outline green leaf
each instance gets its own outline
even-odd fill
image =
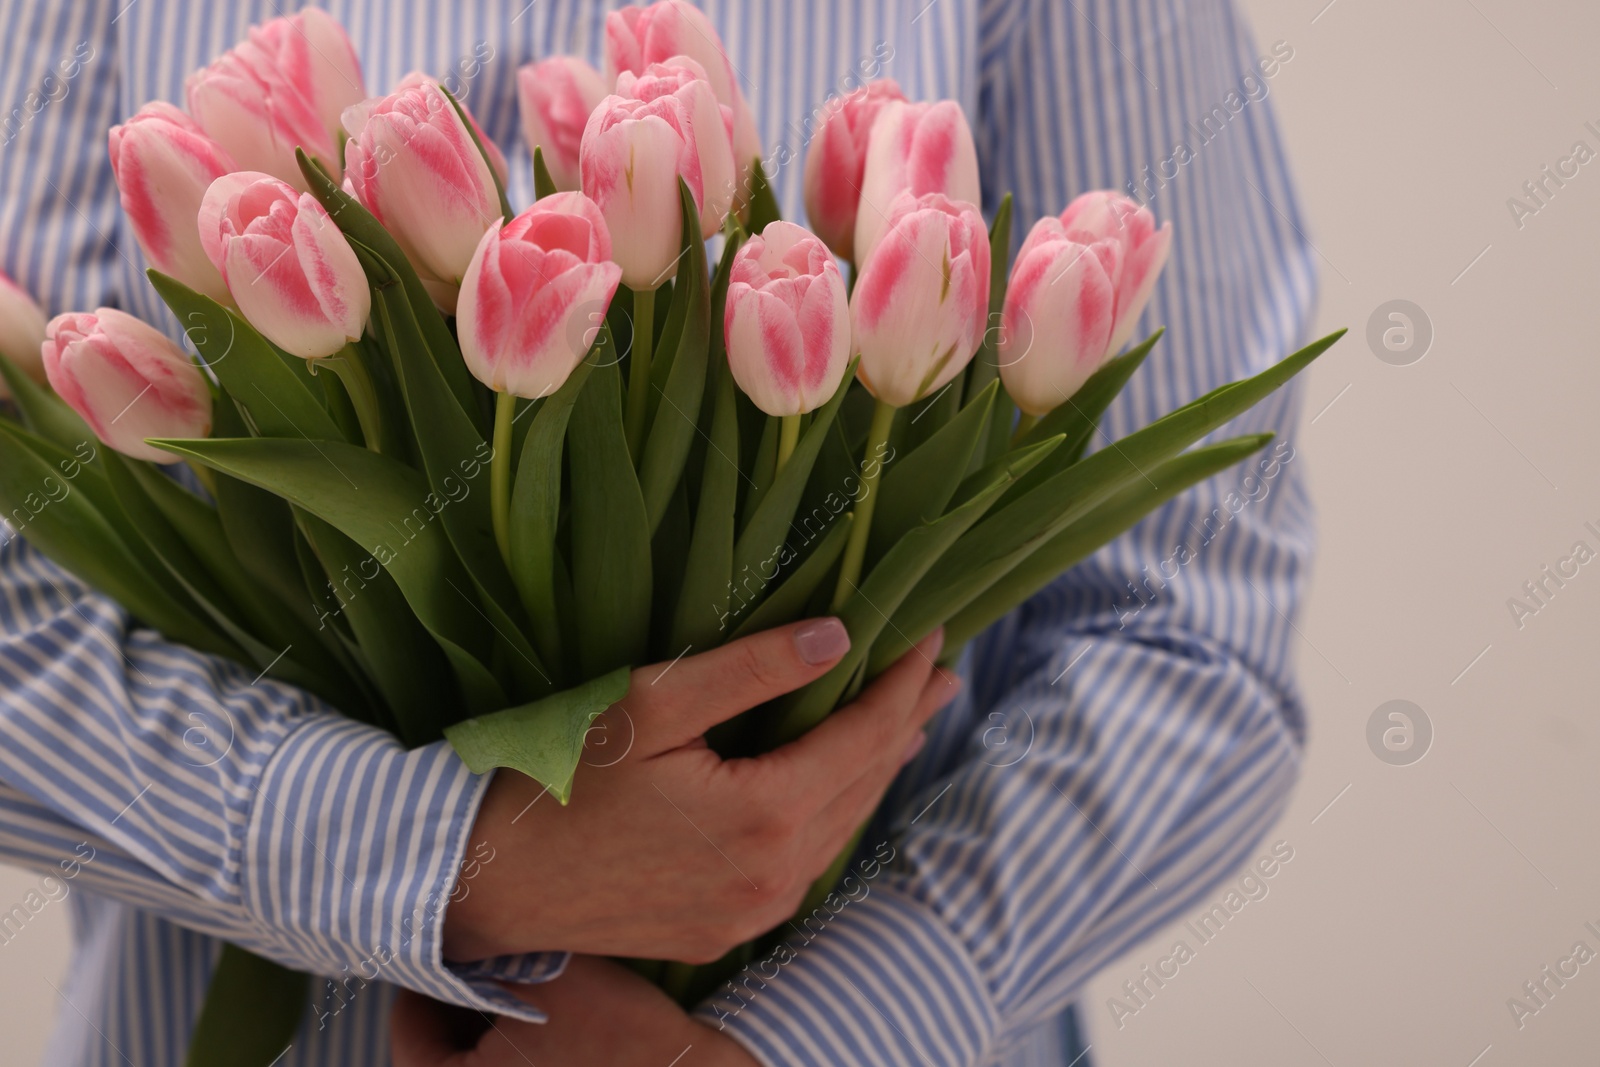
[[[758,575],[782,550],[798,505],[814,464],[837,413],[854,380],[856,363],[853,359],[837,391],[826,405],[816,411],[812,422],[740,536],[735,546],[732,569],[733,580],[737,582],[746,573]],[[758,599],[748,602],[734,612],[735,618],[754,607]]]
[[[1008,280],[1014,198],[1008,193],[1001,200],[989,229],[990,251],[990,270],[988,310],[989,314],[988,325],[992,327],[997,323],[996,315],[1002,310]],[[995,330],[989,328],[985,334],[977,356],[973,361],[969,373],[968,391],[970,395],[998,378],[997,346],[999,337]]]
[[[1107,544],[1171,498],[1257,452],[1275,436],[1269,433],[1239,437],[1189,451],[1159,465],[1150,472],[1150,482],[1139,480],[1098,505],[1032,553],[944,624],[946,647],[953,647],[974,637],[1056,579],[1070,567]]]
[[[556,544],[560,512],[563,448],[572,409],[595,365],[610,359],[609,331],[602,328],[591,351],[556,392],[550,395],[532,417],[516,470],[509,515],[509,539],[512,577],[529,618],[536,646],[541,659],[560,681],[565,672],[563,625],[555,588]]]
[[[444,529],[477,594],[469,601],[512,652],[509,664],[517,679],[519,692],[529,694],[549,691],[550,676],[525,635],[511,576],[495,543],[487,479],[492,451],[469,416],[454,403],[436,364],[426,357],[426,345],[402,286],[395,284],[393,266],[363,247],[357,252],[373,281],[374,309],[392,343],[394,363],[422,462]]]
[[[93,444],[98,438],[84,420],[54,393],[31,379],[6,356],[0,354],[0,373],[28,428],[41,437],[69,451],[75,450],[82,444]]]
[[[542,199],[558,191],[556,184],[550,174],[542,152],[542,148],[536,145],[533,149],[533,167],[536,199]]]
[[[1174,457],[1284,384],[1342,336],[1343,329],[1315,342],[1249,379],[1225,385],[1055,474],[1019,498],[998,508],[954,546],[894,615],[894,630],[873,653],[872,669],[881,668],[964,607],[1029,554],[1122,488],[1147,477],[1147,470]]]
[[[710,294],[704,241],[699,240],[699,221],[691,193],[680,178],[679,186],[685,247],[680,262],[669,316],[662,340],[677,338],[667,381],[649,429],[639,468],[639,480],[645,503],[650,534],[654,534],[682,474],[697,427],[700,403],[704,394],[710,332]]]
[[[853,512],[846,512],[828,528],[821,541],[805,560],[753,611],[748,614],[728,640],[735,639],[804,618],[806,607],[813,594],[832,571],[844,549],[854,518]]]
[[[614,363],[595,368],[579,394],[568,429],[569,446],[572,564],[578,661],[584,677],[592,678],[620,667],[641,662],[647,653],[652,592],[652,564],[645,506],[624,436],[619,371]]]
[[[1075,462],[1081,455],[1102,415],[1165,333],[1164,328],[1158,328],[1152,335],[1130,350],[1110,360],[1089,377],[1073,396],[1039,419],[1019,440],[1019,444],[1029,444],[1059,434],[1068,437],[1056,461],[1063,466]]]
[[[749,479],[742,512],[741,529],[748,526],[774,482],[776,475],[776,457],[781,424],[781,418],[767,415],[764,420],[762,432],[749,473]]]
[[[383,226],[352,196],[346,193],[298,148],[295,154],[311,191],[323,205],[335,223],[354,245],[359,244],[387,263],[400,280],[427,344],[427,348],[457,403],[476,423],[481,433],[487,431],[488,415],[478,404],[474,393],[472,376],[461,359],[455,339],[448,325],[398,244]]]
[[[255,430],[265,437],[289,437],[343,442],[345,438],[319,399],[281,358],[275,348],[239,315],[154,269],[147,271],[151,283],[176,316],[200,354],[201,360],[245,412]]]
[[[716,389],[710,439],[706,452],[692,536],[683,569],[683,579],[676,606],[671,643],[676,648],[692,647],[709,648],[719,644],[727,629],[727,615],[733,590],[732,583],[736,507],[740,474],[736,397],[736,386],[724,361],[719,361],[713,371]]]
[[[445,729],[445,735],[472,773],[483,774],[496,767],[512,768],[543,784],[563,806],[568,803],[587,732],[594,718],[627,695],[632,671],[627,667],[620,667],[586,683],[521,706],[474,718]]]
[[[203,1007],[189,1043],[184,1067],[270,1067],[281,1059],[297,1031],[309,997],[309,976],[268,961],[232,944],[225,944],[208,986]]]
[[[986,427],[999,384],[991,380],[982,393],[926,441],[894,464],[881,480],[879,501],[874,516],[867,558],[869,562],[878,559],[909,530],[940,517],[950,502]]]
[[[392,715],[394,733],[410,748],[438,740],[444,726],[464,716],[449,658],[414,613],[394,578],[364,549],[332,525],[303,510],[296,515],[303,535],[295,540],[313,556],[304,562],[308,585],[320,576],[324,583],[312,587],[320,594],[324,588],[332,599],[319,613],[319,624],[341,635],[345,626],[360,663]]]
[[[115,600],[170,639],[203,651],[241,661],[246,658],[236,644],[217,634],[188,599],[169,590],[159,562],[150,567],[151,554],[137,555],[103,509],[118,507],[107,483],[92,488],[92,480],[104,476],[83,466],[73,455],[8,420],[0,420],[0,515],[33,546],[68,571]],[[127,519],[118,512],[117,518],[126,527]],[[90,493],[102,498],[98,504]]]
[[[994,466],[991,484],[967,502],[938,519],[907,532],[872,570],[838,613],[851,635],[851,651],[825,675],[778,703],[779,711],[769,727],[770,748],[796,739],[817,724],[833,710],[896,609],[940,557],[988,510],[1010,484],[1047,455],[1057,442],[1049,442],[1016,452]]]
[[[438,514],[452,505],[435,497],[422,474],[372,451],[345,443],[260,438],[239,440],[164,440],[159,446],[269,490],[329,523],[361,545],[394,578],[420,622],[435,636],[455,670],[469,709],[477,713],[506,706],[503,690],[485,665],[493,640],[491,625],[470,595],[470,580],[450,545]]]
[[[760,234],[767,225],[782,218],[781,211],[772,187],[759,158],[752,161],[751,167],[749,220],[746,229],[749,234]]]

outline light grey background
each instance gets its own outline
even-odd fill
[[[1593,160],[1518,228],[1506,201],[1583,141],[1600,153],[1600,81],[1600,9],[1579,0],[1243,0],[1263,50],[1282,39],[1295,55],[1268,84],[1288,142],[1325,280],[1317,332],[1348,325],[1352,334],[1312,370],[1296,462],[1306,464],[1321,515],[1321,553],[1297,645],[1314,734],[1293,806],[1259,851],[1282,839],[1295,855],[1209,944],[1178,928],[1161,934],[1106,970],[1084,1002],[1099,1067],[1265,1063],[1280,1067],[1565,1067],[1600,1060],[1600,958],[1586,965],[1520,1030],[1505,1002],[1582,940],[1600,953],[1584,922],[1600,923],[1600,862],[1590,834],[1600,802],[1593,708],[1600,654],[1600,560],[1584,567],[1519,630],[1506,604],[1581,539],[1600,551],[1600,510],[1595,313],[1600,267],[1600,159]],[[0,1027],[8,1064],[38,1061],[69,944],[65,907],[54,903],[0,953]],[[1435,334],[1427,356],[1407,367],[1382,363],[1366,345],[1367,321],[1377,307],[1402,298],[1424,309]],[[1383,762],[1367,746],[1367,720],[1381,703],[1412,700],[1432,721],[1432,750],[1406,767]],[[1182,937],[1195,956],[1118,1027],[1106,1003]],[[21,900],[37,876],[0,869],[0,901]]]

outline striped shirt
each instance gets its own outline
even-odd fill
[[[1187,492],[1058,580],[970,647],[965,695],[938,718],[924,752],[901,775],[863,846],[862,882],[829,920],[698,1009],[770,1065],[1066,1065],[1079,1054],[1070,1005],[1099,968],[1185,910],[1236,869],[1281,812],[1298,768],[1304,728],[1288,650],[1312,546],[1311,512],[1292,444],[1300,400],[1291,385],[1223,432],[1284,431],[1273,452]],[[41,871],[41,892],[0,913],[0,952],[40,908],[65,900],[78,941],[48,1061],[54,1067],[179,1064],[223,938],[316,975],[307,1014],[280,1067],[360,1067],[388,1063],[386,1014],[396,985],[487,1011],[516,1009],[489,978],[547,979],[563,962],[556,954],[446,966],[438,937],[445,905],[485,857],[468,838],[485,785],[440,744],[407,752],[385,735],[341,719],[308,695],[164,641],[8,533],[0,557],[0,859]],[[1294,49],[1253,43],[1229,0],[705,0],[756,115],[785,214],[800,219],[800,165],[819,104],[873,76],[895,77],[910,99],[956,98],[974,121],[987,204],[1015,191],[1018,232],[1092,187],[1133,191],[1176,228],[1174,252],[1142,325],[1167,324],[1168,336],[1103,420],[1117,438],[1209,389],[1267,367],[1303,338],[1316,288],[1312,259],[1266,96]],[[0,263],[54,313],[113,304],[177,332],[147,281],[106,161],[106,130],[152,98],[181,102],[183,78],[279,10],[271,0],[83,0],[70,4],[0,0],[7,55],[0,82]],[[488,133],[509,151],[513,203],[531,200],[531,161],[518,140],[514,72],[521,63],[559,52],[599,61],[607,3],[572,0],[331,0],[364,62],[369,91],[386,90],[412,69],[453,77]]]

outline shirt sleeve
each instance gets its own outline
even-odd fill
[[[864,841],[870,851],[822,908],[797,922],[787,943],[750,966],[697,1010],[702,1021],[727,1030],[768,1066],[950,1067],[995,1062],[1010,1044],[1066,1008],[1100,968],[1188,909],[1243,864],[1282,811],[1298,771],[1304,728],[1288,653],[1312,546],[1311,513],[1292,439],[1299,414],[1299,392],[1291,385],[1223,429],[1216,438],[1271,429],[1283,435],[1262,454],[1182,495],[1067,573],[973,645],[968,698],[942,713],[970,726],[938,732],[892,790]],[[1216,386],[1260,371],[1292,350],[1309,324],[1315,276],[1266,100],[1240,83],[1266,86],[1255,47],[1224,0],[1139,6],[1093,0],[1074,5],[1011,0],[983,6],[980,147],[987,196],[1014,189],[1019,232],[1089,188],[1113,188],[1142,200],[1176,228],[1173,257],[1142,326],[1168,325],[1166,338],[1104,419],[1101,446]],[[1228,118],[1203,142],[1188,125],[1216,101]],[[1142,184],[1146,160],[1162,178]]]
[[[442,927],[448,904],[472,891],[472,878],[495,856],[469,836],[488,778],[472,775],[445,742],[408,751],[384,731],[345,719],[310,695],[221,660],[166,642],[151,631],[131,627],[126,615],[0,526],[0,691],[0,735],[0,857],[234,943],[295,969],[326,975],[356,974],[399,984],[444,1001],[531,1020],[540,1017],[496,982],[541,981],[558,975],[566,957],[555,952],[449,967],[441,957]]]

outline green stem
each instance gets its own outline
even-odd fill
[[[512,447],[512,435],[517,396],[509,392],[496,393],[496,399],[491,466],[491,501],[493,532],[502,558],[509,570],[511,566],[509,535],[509,520],[511,489]]]
[[[375,386],[360,348],[352,342],[324,362],[338,376],[354,406],[366,446],[369,450],[382,453],[382,427],[381,408]]]
[[[653,337],[655,289],[634,291],[634,311],[633,334],[625,429],[630,454],[637,463],[642,452],[649,395]]]
[[[832,612],[838,612],[854,592],[859,582],[867,548],[876,501],[878,482],[882,472],[882,450],[888,440],[897,408],[880,400],[876,404],[863,458],[862,494],[855,509],[855,517],[842,559],[839,577],[831,606]]]
[[[1038,417],[1030,415],[1024,412],[1020,414],[1011,439],[1012,446],[1016,447],[1034,426],[1038,422]]]
[[[788,460],[796,448],[801,432],[802,414],[782,416],[777,448],[775,474],[781,473]]]

